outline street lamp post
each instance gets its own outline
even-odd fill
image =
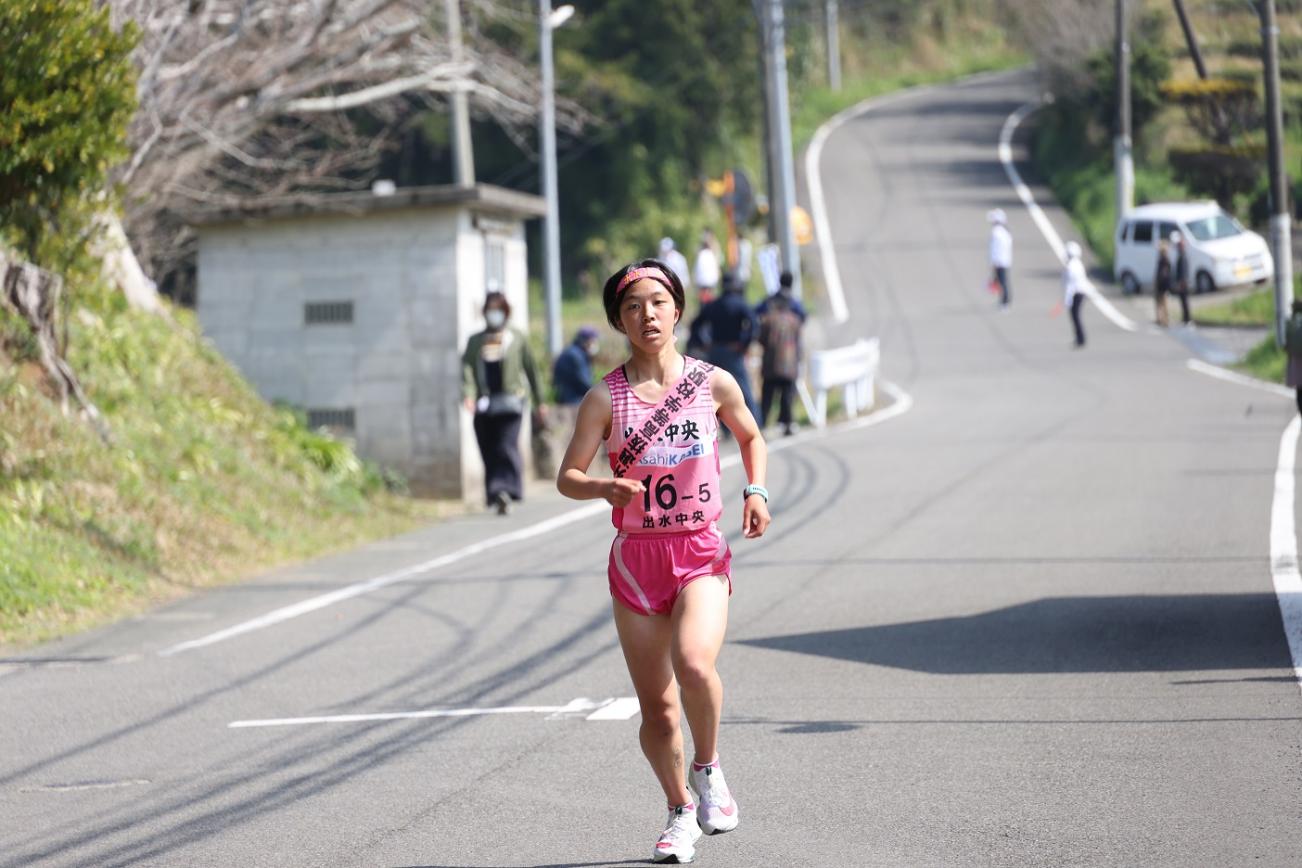
[[[553,31],[564,23],[574,13],[574,6],[567,4],[553,10],[550,0],[539,0],[542,95],[541,127],[543,191],[546,207],[544,222],[544,281],[547,319],[546,326],[548,351],[553,357],[558,356],[563,347],[561,316],[561,296],[559,230],[554,95]]]
[[[1117,127],[1114,143],[1116,218],[1119,222],[1133,208],[1134,192],[1134,169],[1132,149],[1132,125],[1130,71],[1131,48],[1128,38],[1128,0],[1115,0],[1115,69],[1117,108]]]
[[[1293,293],[1291,223],[1285,171],[1283,113],[1280,95],[1280,78],[1278,56],[1278,26],[1274,0],[1261,0],[1259,7],[1263,40],[1263,72],[1266,97],[1270,195],[1270,241],[1275,269],[1275,334],[1278,347],[1285,344],[1285,325],[1289,316]]]
[[[785,28],[783,0],[755,0],[755,9],[759,18],[765,61],[766,94],[768,101],[768,151],[770,159],[770,180],[774,185],[770,190],[770,205],[777,242],[781,251],[783,269],[793,275],[793,294],[798,298],[802,295],[802,283],[799,248],[796,244],[792,221],[792,211],[796,204],[795,180],[792,150],[785,51]]]

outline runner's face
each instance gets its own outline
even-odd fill
[[[620,320],[623,330],[633,344],[640,349],[655,352],[674,339],[673,330],[678,318],[678,313],[670,292],[656,280],[642,279],[631,285],[625,293],[620,304]]]

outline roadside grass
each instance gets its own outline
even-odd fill
[[[1242,372],[1275,383],[1283,383],[1287,357],[1286,352],[1277,346],[1273,331],[1251,350],[1235,367]],[[1239,300],[1245,303],[1242,316],[1257,315],[1261,318],[1256,324],[1270,326],[1274,323],[1273,289],[1267,288]],[[1302,297],[1302,273],[1294,278],[1294,298]]]
[[[1274,294],[1272,288],[1267,287],[1242,297],[1217,304],[1198,308],[1193,316],[1198,324],[1217,326],[1268,326],[1274,322]]]
[[[1266,337],[1245,356],[1235,367],[1242,372],[1273,383],[1283,383],[1287,357],[1285,352],[1276,345],[1273,334]]]
[[[268,406],[202,337],[192,313],[169,306],[167,318],[129,310],[117,293],[79,291],[68,319],[70,361],[111,426],[114,441],[106,447],[76,415],[65,417],[48,395],[45,380],[23,349],[22,325],[0,321],[0,603],[0,645],[24,646],[120,618],[197,589],[227,582],[279,565],[402,532],[451,512],[453,505],[405,498],[400,482],[359,461],[347,444],[310,430],[290,411]]]

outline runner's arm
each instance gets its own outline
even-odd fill
[[[734,435],[739,445],[742,461],[750,484],[765,486],[767,467],[767,447],[756,422],[746,403],[740,387],[732,375],[716,367],[711,375],[711,390],[716,402],[719,418]],[[748,538],[760,537],[765,531],[771,520],[766,501],[762,496],[755,494],[746,498],[743,513],[743,535]]]
[[[588,391],[579,407],[574,431],[561,464],[557,480],[557,488],[564,496],[581,500],[604,498],[614,506],[623,507],[644,490],[642,483],[636,480],[595,478],[588,475],[587,471],[606,437],[612,423],[611,397],[608,386],[602,381]]]

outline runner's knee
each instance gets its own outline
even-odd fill
[[[701,658],[685,657],[676,668],[676,675],[680,684],[684,690],[693,691],[708,688],[713,682],[716,677],[715,667],[711,661]]]
[[[664,703],[658,702],[649,707],[644,703],[641,711],[643,731],[653,736],[663,738],[671,736],[678,731],[680,723],[679,706],[675,703]]]

